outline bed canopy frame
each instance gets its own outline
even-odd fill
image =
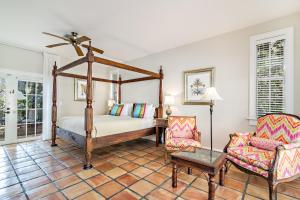
[[[92,81],[95,81],[118,84],[118,103],[121,103],[121,88],[122,84],[124,84],[142,81],[159,79],[159,105],[156,110],[156,117],[162,117],[163,113],[162,100],[163,92],[162,88],[163,72],[162,67],[160,67],[159,73],[152,72],[147,70],[110,60],[98,57],[94,55],[91,49],[91,42],[90,42],[87,54],[83,57],[68,64],[58,69],[55,61],[52,73],[53,79],[52,109],[52,142],[51,146],[57,146],[56,142],[57,128],[57,78],[58,76],[74,78],[83,79],[87,80],[86,102],[85,115],[85,125],[86,137],[82,139],[85,140],[84,150],[85,152],[85,160],[84,169],[88,169],[92,168],[91,159],[92,161],[92,153],[93,149],[106,146],[123,142],[130,140],[135,139],[148,135],[153,134],[154,128],[150,128],[141,130],[128,132],[112,135],[100,137],[92,138],[93,124],[93,110],[92,103],[93,101],[92,96],[93,92]],[[135,72],[147,75],[146,77],[124,80],[123,81],[119,75],[119,80],[112,80],[94,77],[92,76],[93,66],[94,62],[114,67],[121,69]],[[68,73],[63,72],[84,63],[87,63],[87,76]],[[69,137],[75,142],[74,136]]]

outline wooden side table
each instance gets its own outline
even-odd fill
[[[215,196],[216,185],[215,180],[215,176],[220,172],[219,184],[223,186],[224,184],[225,163],[226,159],[226,154],[221,152],[211,151],[206,149],[200,148],[195,148],[194,151],[179,151],[171,154],[171,161],[173,165],[172,178],[172,187],[177,188],[177,173],[180,167],[188,167],[195,168],[199,170],[208,174],[208,185],[209,189],[208,196],[208,200],[214,200]]]
[[[158,147],[160,139],[160,132],[159,130],[161,127],[163,136],[164,140],[165,143],[165,130],[168,126],[168,119],[166,118],[156,118],[156,126],[155,124],[156,128],[156,147]]]

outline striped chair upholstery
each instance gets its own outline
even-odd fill
[[[284,143],[284,144],[295,143],[299,143],[300,141],[300,120],[292,116],[283,114],[274,114],[272,115],[267,115],[259,118],[257,122],[256,132],[256,136],[258,137],[270,139],[280,141]]]
[[[295,179],[300,176],[300,118],[297,116],[286,114],[268,114],[257,119],[256,134],[250,133],[237,134],[232,134],[229,141],[224,150],[227,154],[227,160],[233,163],[240,168],[266,178],[269,179],[270,199],[273,199],[274,193],[273,189],[276,188],[277,184],[285,181]],[[256,140],[260,138],[265,139],[269,139],[270,142],[274,141],[279,145],[273,150],[262,147],[252,146],[256,144],[251,142],[254,135]]]
[[[168,127],[166,130],[166,142],[165,146],[167,150],[167,151],[171,151],[178,150],[190,147],[199,147],[201,146],[200,139],[200,133],[197,129],[196,124],[196,117],[176,116],[170,116],[168,119]]]

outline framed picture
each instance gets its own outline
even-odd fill
[[[83,79],[79,79],[75,78],[74,81],[74,100],[77,101],[85,101],[86,99],[87,85],[87,81]],[[93,81],[93,97],[94,95],[95,84]]]
[[[213,87],[214,83],[214,68],[212,67],[210,68],[206,68],[187,71],[184,72],[184,104],[187,105],[209,105],[210,103],[211,102],[201,100],[207,88],[212,87]]]

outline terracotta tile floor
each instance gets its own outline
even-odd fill
[[[146,140],[137,140],[96,150],[93,154],[93,162],[94,168],[90,170],[83,170],[82,166],[84,155],[82,150],[71,144],[58,139],[58,147],[50,147],[49,141],[37,141],[8,145],[0,147],[0,199],[85,199],[89,200],[98,199],[117,199],[124,200],[145,199],[152,200],[184,199],[188,200],[195,199],[207,199],[208,186],[204,175],[194,169],[193,175],[189,175],[182,171],[178,176],[178,187],[175,189],[171,187],[171,168],[169,164],[165,164],[164,159],[164,151],[163,147],[156,148],[154,142]],[[267,182],[261,178],[254,176],[250,176],[242,172],[231,166],[225,180],[225,187],[219,186],[216,191],[216,199],[247,199],[251,200],[262,199],[268,199],[268,195]],[[300,179],[289,183],[279,185],[278,190],[278,200],[285,200],[300,199]]]

